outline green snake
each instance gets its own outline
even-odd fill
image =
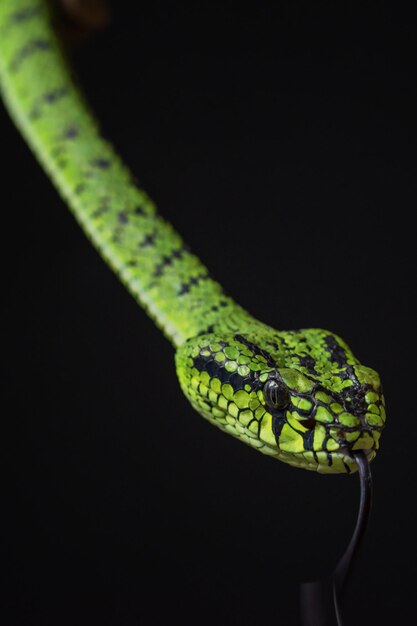
[[[385,422],[384,398],[378,373],[360,363],[343,340],[333,333],[322,329],[276,330],[257,320],[228,296],[170,224],[160,216],[151,200],[138,185],[111,145],[102,136],[97,122],[90,111],[69,70],[45,2],[41,0],[0,0],[0,86],[4,103],[19,130],[95,247],[138,302],[163,332],[175,349],[176,370],[182,391],[197,412],[217,427],[265,454],[294,466],[323,473],[349,473],[357,470],[353,452],[362,450],[370,461],[374,459]]]

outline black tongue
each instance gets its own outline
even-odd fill
[[[360,484],[360,500],[357,521],[350,541],[346,550],[339,561],[332,575],[326,579],[302,584],[300,590],[300,605],[302,626],[342,626],[342,621],[339,603],[343,597],[343,593],[350,575],[365,534],[369,518],[372,498],[372,479],[368,459],[364,451],[356,451],[354,456],[358,469]]]

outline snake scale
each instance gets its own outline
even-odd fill
[[[360,363],[343,340],[333,333],[322,329],[276,330],[257,320],[228,296],[171,225],[160,216],[152,202],[136,182],[111,145],[102,137],[98,124],[74,81],[61,49],[48,8],[42,0],[0,0],[0,83],[3,100],[17,127],[96,248],[138,302],[163,332],[175,349],[176,370],[182,391],[199,414],[221,429],[263,453],[294,466],[324,473],[349,473],[357,470],[354,452],[363,451],[370,462],[375,457],[385,420],[384,398],[378,373]]]

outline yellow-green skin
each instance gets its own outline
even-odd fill
[[[385,420],[384,401],[379,377],[375,371],[360,364],[340,337],[324,330],[277,331],[256,320],[227,296],[170,225],[158,215],[152,202],[138,186],[111,146],[102,137],[96,122],[71,78],[50,23],[50,17],[42,0],[0,0],[0,84],[3,100],[17,126],[94,245],[137,300],[176,348],[176,366],[181,388],[195,409],[216,426],[262,452],[292,465],[325,473],[342,473],[356,470],[351,450],[365,450],[370,461],[375,457]],[[287,394],[286,406],[272,406],[264,385],[273,378]]]

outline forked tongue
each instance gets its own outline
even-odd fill
[[[353,455],[357,465],[360,483],[360,500],[356,524],[350,541],[345,552],[340,559],[331,576],[322,580],[302,584],[300,590],[301,626],[343,626],[339,603],[342,598],[345,587],[350,575],[365,534],[369,518],[372,498],[372,479],[367,455],[362,451],[354,451]]]

